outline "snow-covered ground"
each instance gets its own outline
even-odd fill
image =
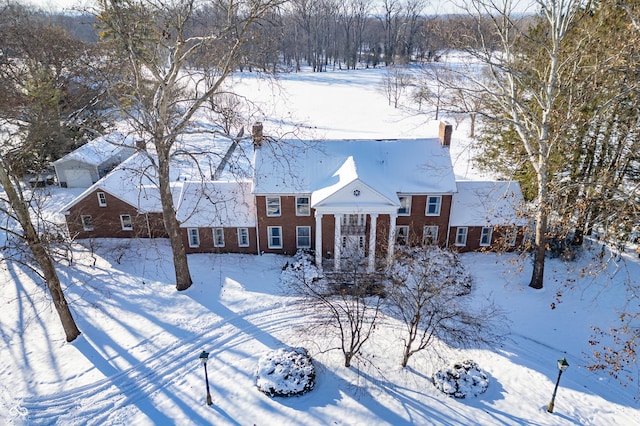
[[[637,382],[625,388],[610,377],[584,368],[589,363],[591,326],[609,329],[627,302],[624,281],[639,279],[640,265],[631,251],[596,276],[594,257],[587,252],[575,263],[548,260],[544,290],[529,289],[530,265],[515,255],[465,254],[462,258],[477,282],[471,296],[480,300],[490,296],[507,311],[510,320],[508,337],[500,348],[467,350],[442,349],[443,358],[418,354],[402,370],[399,325],[388,318],[363,350],[372,363],[358,362],[351,368],[345,368],[339,351],[324,352],[326,337],[305,333],[305,320],[278,283],[285,257],[270,255],[189,255],[194,285],[184,292],[175,292],[168,242],[163,240],[145,241],[106,240],[76,243],[73,264],[59,267],[66,294],[82,334],[74,343],[66,343],[56,313],[39,279],[16,263],[1,261],[0,270],[0,423],[10,424],[267,425],[634,425],[640,418]],[[247,75],[242,80],[243,89],[258,96],[266,107],[281,102],[280,107],[262,118],[267,134],[270,125],[281,128],[302,120],[321,137],[422,137],[436,134],[437,129],[423,117],[412,117],[391,108],[377,88],[382,70],[283,75],[278,90]],[[317,376],[314,389],[297,398],[270,398],[255,387],[255,374],[261,355],[285,346],[306,347],[313,358]],[[446,396],[434,387],[430,378],[437,370],[470,358],[489,376],[487,392],[461,400]],[[458,176],[477,176],[468,163],[464,126],[454,132],[455,169]],[[571,367],[563,374],[553,414],[546,412],[558,374],[556,360],[565,356]],[[213,405],[207,407],[204,373],[198,357],[203,350],[209,352],[208,375]],[[51,211],[70,200],[70,190],[52,189],[48,207]]]

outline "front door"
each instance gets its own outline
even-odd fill
[[[365,244],[364,246],[365,236],[363,235],[342,235],[342,247],[341,254],[343,258],[350,259],[354,259],[363,258],[365,253]]]

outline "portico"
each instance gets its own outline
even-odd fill
[[[321,266],[323,257],[323,237],[327,237],[323,230],[323,216],[333,216],[334,231],[333,236],[333,249],[334,271],[340,271],[343,259],[359,259],[366,260],[366,268],[368,272],[374,272],[376,265],[376,252],[379,222],[379,215],[388,215],[390,219],[386,237],[387,245],[387,263],[392,259],[394,250],[396,217],[400,203],[398,197],[391,194],[384,195],[358,178],[331,193],[323,190],[312,193],[312,206],[315,210],[315,257],[316,265]],[[369,225],[367,237],[367,221]]]

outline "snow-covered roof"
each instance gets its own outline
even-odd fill
[[[212,181],[208,182],[196,181],[184,182],[179,198],[176,217],[181,223],[181,227],[256,227],[254,198],[252,192],[252,183],[248,181],[237,182],[233,181]]]
[[[523,197],[518,183],[513,181],[457,181],[458,192],[453,195],[450,226],[476,226],[525,225],[526,221],[521,215],[524,204]]]
[[[249,160],[245,152],[252,143],[239,144],[214,183],[210,180],[221,160],[228,151],[230,144],[228,139],[203,144],[192,143],[186,148],[181,145],[180,149],[185,151],[185,155],[176,155],[172,160],[170,171],[171,189],[179,220],[185,220],[185,226],[196,226],[200,223],[209,226],[221,218],[239,226],[255,226],[255,219],[252,212],[254,205],[250,186],[241,177],[250,174]],[[157,161],[155,155],[151,152],[139,151],[126,160],[64,207],[61,211],[66,211],[95,191],[103,191],[135,207],[142,213],[162,213],[156,170],[151,163]],[[237,195],[235,205],[228,200]],[[202,207],[206,205],[209,210],[205,213]]]
[[[162,212],[156,175],[150,159],[144,152],[138,152],[126,160],[60,210],[64,212],[68,210],[87,196],[95,191],[103,191],[135,207],[142,213]]]
[[[397,200],[397,193],[419,194],[452,193],[456,188],[454,175],[448,148],[442,146],[439,137],[430,139],[380,140],[274,141],[264,141],[261,147],[256,150],[255,169],[255,184],[254,193],[259,194],[283,194],[306,193],[312,194],[312,205],[320,202],[351,183],[358,180],[388,199]]]
[[[55,161],[53,165],[58,165],[66,162],[72,160],[83,162],[91,165],[98,166],[123,153],[132,150],[135,142],[133,136],[126,136],[119,132],[114,132],[90,141],[68,154]]]

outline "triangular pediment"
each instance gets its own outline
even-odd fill
[[[329,194],[322,190],[312,192],[312,207],[320,211],[364,213],[368,212],[385,213],[391,213],[396,211],[400,206],[399,200],[384,196],[381,192],[359,179],[355,179]],[[318,194],[322,194],[324,196],[319,200]]]

